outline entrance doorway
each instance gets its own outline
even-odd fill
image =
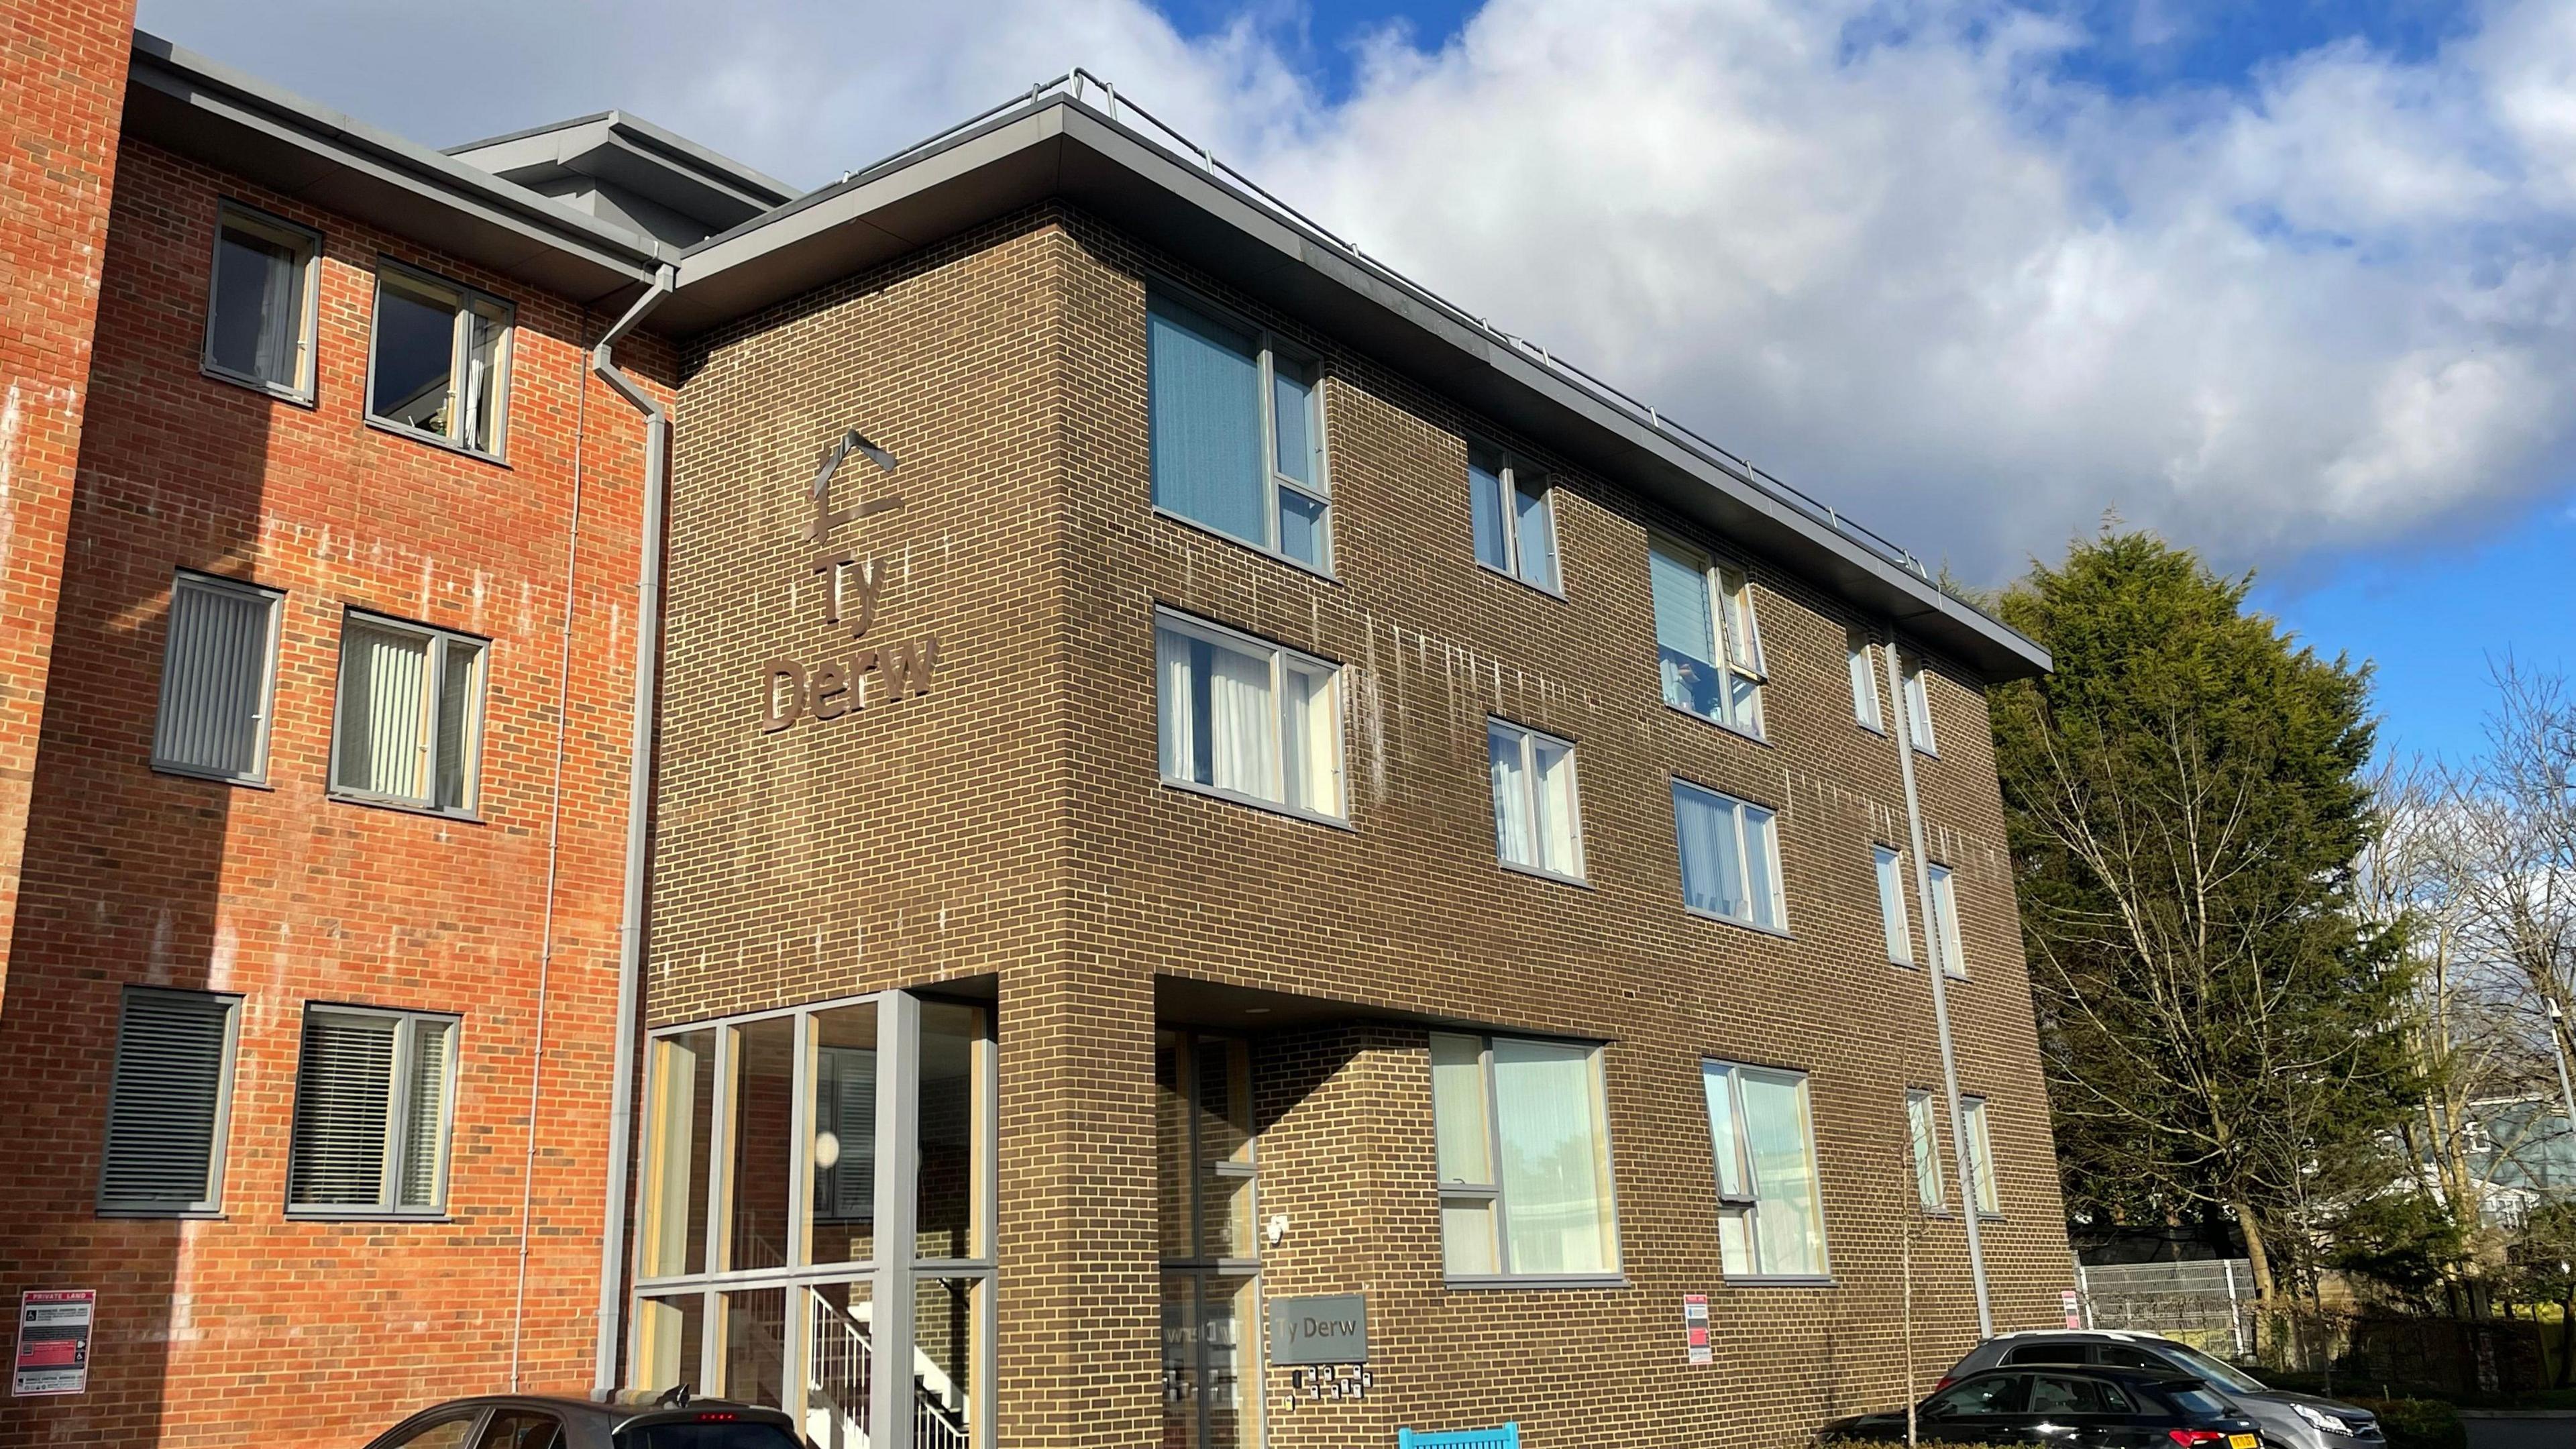
[[[1243,1039],[1168,1027],[1157,1033],[1158,1163],[1164,1393],[1162,1443],[1165,1449],[1256,1449],[1261,1441],[1261,1312],[1257,1150],[1249,1046]]]

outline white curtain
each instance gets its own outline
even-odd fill
[[[1276,708],[1271,689],[1270,660],[1217,646],[1209,646],[1209,676],[1207,684],[1210,777],[1205,784],[1267,798],[1277,798]]]
[[[1823,1243],[1816,1188],[1808,1146],[1802,1083],[1747,1071],[1739,1075],[1748,1150],[1754,1180],[1761,1271],[1767,1274],[1813,1275],[1823,1273]]]
[[[1542,866],[1550,870],[1573,876],[1581,870],[1575,815],[1574,774],[1570,747],[1533,739],[1531,745],[1536,777],[1533,793],[1537,816],[1535,831]]]
[[[378,628],[352,620],[345,626],[340,705],[338,783],[342,788],[403,799],[424,800],[424,696],[428,663],[429,639]]]
[[[264,264],[259,334],[256,346],[256,368],[258,377],[285,387],[297,387],[302,382],[297,347],[302,315],[299,292],[303,268],[301,260],[292,250],[270,244],[261,250]]]
[[[1499,1038],[1491,1050],[1498,1135],[1501,1145],[1500,1181],[1512,1273],[1598,1273],[1611,1271],[1604,1148],[1596,1116],[1591,1054],[1586,1048]]]
[[[1165,778],[1196,780],[1195,758],[1198,726],[1191,656],[1191,639],[1166,628],[1158,628],[1156,638],[1161,771]]]
[[[1739,919],[1750,919],[1751,911],[1746,897],[1734,802],[1677,783],[1673,790],[1686,903],[1696,909]]]
[[[1745,854],[1745,882],[1743,888],[1749,898],[1752,920],[1759,925],[1774,929],[1782,928],[1780,905],[1774,886],[1777,876],[1772,860],[1772,813],[1753,806],[1740,806]]]
[[[1489,726],[1489,759],[1498,854],[1507,862],[1528,866],[1539,865],[1534,846],[1530,794],[1522,753],[1522,736],[1516,731]]]

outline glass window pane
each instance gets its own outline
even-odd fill
[[[1518,533],[1517,560],[1521,577],[1540,587],[1553,590],[1558,587],[1553,519],[1543,479],[1537,487],[1522,485],[1515,489]]]
[[[1269,544],[1268,495],[1262,458],[1260,378],[1255,339],[1158,294],[1149,303],[1149,403],[1153,503],[1206,526],[1264,547]]]
[[[981,1163],[983,1159],[985,1015],[980,1007],[925,1001],[919,1008],[919,1176],[917,1196],[918,1256],[941,1258],[972,1258],[986,1256]]]
[[[961,1449],[977,1442],[982,1428],[974,1419],[979,1296],[992,1290],[982,1279],[924,1277],[916,1279],[914,1315],[916,1395],[914,1449]]]
[[[492,453],[500,452],[507,327],[506,314],[488,304],[476,304],[468,314],[463,395],[464,407],[457,439],[476,450]]]
[[[376,417],[442,436],[451,432],[456,321],[462,300],[455,294],[390,271],[379,275],[374,330],[370,409]]]
[[[307,1010],[298,1067],[289,1177],[290,1206],[380,1208],[389,1206],[386,1183],[391,1134],[398,1021],[393,1018],[320,1010]]]
[[[1442,1203],[1443,1251],[1444,1273],[1452,1278],[1498,1274],[1497,1245],[1493,1222],[1494,1202],[1490,1199],[1451,1199]]]
[[[1320,499],[1282,487],[1278,492],[1280,519],[1280,549],[1287,556],[1318,570],[1330,568],[1326,504]]]
[[[1539,848],[1539,863],[1546,869],[1569,876],[1580,876],[1582,869],[1580,837],[1577,815],[1573,750],[1567,745],[1532,737],[1532,754],[1536,776],[1534,793],[1537,817],[1535,832]]]
[[[1961,1104],[1965,1139],[1960,1148],[1967,1154],[1978,1210],[1989,1213],[2000,1212],[1999,1197],[1989,1135],[1986,1102],[1977,1098],[1963,1098]]]
[[[1731,1069],[1720,1064],[1703,1062],[1704,1093],[1710,1126],[1714,1164],[1720,1197],[1730,1199],[1749,1197],[1733,1105]]]
[[[449,1139],[450,1091],[455,1023],[414,1018],[409,1023],[411,1052],[404,1092],[403,1157],[400,1167],[398,1206],[416,1209],[437,1209],[443,1202]]]
[[[752,1022],[734,1030],[732,1094],[730,1112],[730,1187],[725,1260],[717,1268],[739,1270],[785,1267],[790,1178],[796,1156],[791,1141],[796,1078],[793,1018],[779,1017]]]
[[[277,597],[182,575],[173,584],[154,755],[155,764],[239,779],[258,779],[265,775],[264,751]]]
[[[1612,1271],[1605,1135],[1601,1126],[1592,1053],[1583,1047],[1503,1038],[1491,1046],[1508,1264],[1513,1273],[1598,1273]]]
[[[708,1387],[700,1382],[705,1323],[705,1295],[697,1291],[684,1294],[639,1300],[633,1376],[636,1387],[658,1392],[685,1383],[704,1394]]]
[[[1946,1203],[1939,1162],[1937,1131],[1933,1097],[1928,1092],[1908,1092],[1907,1105],[1913,1167],[1920,1205],[1927,1210],[1941,1210]]]
[[[1889,961],[1899,964],[1912,964],[1909,917],[1906,909],[1902,878],[1902,857],[1898,851],[1882,846],[1873,846],[1874,867],[1882,915],[1885,947]]]
[[[1738,1210],[1722,1210],[1719,1223],[1721,1246],[1721,1270],[1728,1277],[1752,1276],[1756,1271],[1748,1212]]]
[[[1274,354],[1273,367],[1277,472],[1311,489],[1321,486],[1322,476],[1317,464],[1321,431],[1317,425],[1312,364]]]
[[[1429,1038],[1435,1124],[1436,1170],[1440,1182],[1491,1185],[1494,1181],[1490,1164],[1485,1089],[1481,1060],[1482,1042],[1476,1037],[1434,1033]]]
[[[817,1449],[867,1449],[871,1419],[869,1388],[872,1377],[871,1303],[866,1282],[838,1282],[798,1289],[806,1317],[806,1371],[802,1386],[805,1435]]]
[[[1282,726],[1286,760],[1284,767],[1287,802],[1318,813],[1337,816],[1343,813],[1340,735],[1334,670],[1291,662],[1282,668],[1287,687]]]
[[[1474,542],[1477,560],[1495,569],[1509,571],[1510,565],[1506,529],[1502,467],[1499,457],[1471,448],[1469,455],[1469,475]]]
[[[1211,1275],[1204,1280],[1203,1315],[1199,1335],[1205,1363],[1203,1393],[1206,1407],[1207,1449],[1243,1449],[1257,1441],[1254,1431],[1258,1378],[1253,1352],[1259,1340],[1259,1302],[1255,1280],[1247,1276]]]
[[[1952,871],[1946,866],[1935,864],[1928,867],[1933,923],[1939,934],[1942,969],[1951,977],[1964,977],[1967,973],[1959,929]]]
[[[1191,1114],[1187,1073],[1189,1069],[1179,1032],[1165,1030],[1157,1032],[1156,1065],[1160,1256],[1166,1259],[1187,1259],[1195,1256]]]
[[[1673,789],[1685,901],[1694,909],[1743,920],[1753,918],[1747,893],[1735,802],[1677,782]]]
[[[1524,733],[1498,723],[1489,723],[1489,768],[1498,855],[1503,861],[1531,867],[1538,863],[1532,815],[1533,803],[1523,755]]]
[[[1248,1168],[1252,1160],[1254,1127],[1247,1044],[1237,1039],[1202,1038],[1196,1041],[1192,1070],[1197,1097],[1196,1152],[1202,1220],[1198,1252],[1204,1257],[1249,1258],[1259,1254],[1253,1226],[1254,1196],[1252,1179],[1224,1169]]]
[[[226,221],[219,233],[207,341],[207,360],[218,369],[285,389],[300,389],[302,382],[303,291],[307,250]]]
[[[1783,929],[1774,837],[1774,818],[1772,812],[1746,804],[1740,809],[1745,857],[1746,890],[1749,896],[1754,924],[1771,929]]]
[[[444,641],[439,683],[440,693],[436,731],[436,795],[433,803],[442,810],[471,810],[479,745],[479,679],[483,650],[480,645],[458,640]]]
[[[390,629],[350,615],[344,624],[335,782],[341,789],[426,803],[426,751],[424,693],[427,687],[429,636]]]
[[[646,1088],[647,1121],[641,1174],[643,1185],[638,1224],[642,1276],[657,1277],[704,1272],[707,1215],[711,1190],[711,1158],[715,1076],[715,1031],[702,1030],[654,1039],[648,1056]]]
[[[784,1349],[788,1290],[782,1287],[721,1292],[718,1296],[722,1310],[723,1336],[717,1382],[709,1387],[712,1396],[778,1409],[787,1403]]]
[[[809,1069],[811,1095],[808,1103],[812,1184],[808,1207],[806,1262],[819,1263],[863,1262],[874,1256],[878,1068],[876,1004],[864,1002],[813,1013],[810,1026],[813,1054]],[[746,1047],[752,1032],[769,1023],[756,1023],[743,1032]],[[735,1267],[755,1266],[737,1260]]]
[[[1880,727],[1881,721],[1873,651],[1863,634],[1855,630],[1847,633],[1847,660],[1856,721],[1873,729]]]
[[[1933,732],[1926,679],[1920,660],[1900,655],[1909,730],[1913,747],[1929,752],[1936,748]]]
[[[1160,1442],[1164,1449],[1202,1449],[1201,1421],[1203,1380],[1203,1358],[1200,1345],[1199,1280],[1197,1274],[1166,1272],[1162,1279],[1162,1308],[1163,1422]]]
[[[1757,631],[1754,624],[1748,579],[1740,569],[1722,566],[1718,570],[1720,589],[1721,615],[1725,628],[1724,642],[1729,663],[1759,673],[1763,666]]]
[[[1270,800],[1280,799],[1275,749],[1277,722],[1271,691],[1271,661],[1267,655],[1258,655],[1198,637],[1171,632],[1169,641],[1160,651],[1165,663],[1162,702],[1165,713],[1166,773],[1172,777]]]
[[[1759,1205],[1755,1216],[1760,1270],[1767,1274],[1822,1274],[1824,1267],[1822,1224],[1807,1132],[1804,1081],[1748,1071],[1739,1075],[1748,1150]]]
[[[1715,719],[1724,712],[1723,681],[1718,667],[1706,573],[1702,564],[1656,545],[1650,549],[1650,581],[1664,694],[1668,703]]]

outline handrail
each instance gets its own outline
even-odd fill
[[[1103,103],[1093,109],[1110,123],[1159,146],[1301,229],[1449,320],[1506,347],[1702,461],[1725,472],[1938,589],[1942,587],[1920,558],[1907,548],[1666,414],[1663,410],[1567,360],[1541,344],[1493,325],[1372,256],[1282,199],[1134,100],[1120,95],[1114,82],[1076,65],[1018,95],[840,178],[845,183],[891,168],[1006,113],[1043,104],[1051,93],[1062,92],[1075,104],[1087,104],[1085,89],[1097,86]],[[1978,603],[1941,589],[1945,596],[1991,619],[1995,616]],[[1135,117],[1141,126],[1122,120],[1122,113]]]

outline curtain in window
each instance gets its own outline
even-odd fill
[[[390,1124],[390,1105],[397,1021],[317,1011],[307,1013],[298,1073],[288,1190],[290,1206],[383,1206]]]
[[[1149,307],[1149,401],[1153,499],[1158,507],[1263,547],[1270,541],[1262,449],[1262,410],[1257,347],[1253,339],[1167,299],[1156,296]]]
[[[1532,752],[1536,773],[1537,837],[1541,853],[1541,862],[1546,868],[1565,874],[1579,873],[1581,861],[1577,834],[1572,751],[1564,745],[1533,739]]]
[[[447,1141],[447,1094],[453,1030],[450,1024],[415,1019],[411,1024],[413,1036],[405,1119],[400,1205],[412,1208],[436,1208],[442,1200]]]
[[[1531,794],[1523,757],[1523,737],[1519,732],[1489,726],[1489,759],[1498,854],[1506,862],[1532,867],[1539,864],[1531,808]]]
[[[439,675],[439,703],[435,753],[436,795],[433,803],[440,809],[463,810],[470,806],[470,765],[473,755],[475,716],[474,706],[480,646],[448,639],[442,643],[442,665]]]
[[[1887,955],[1891,962],[1911,965],[1912,957],[1908,915],[1905,906],[1902,886],[1901,857],[1898,852],[1884,847],[1872,847]]]
[[[501,369],[501,344],[505,328],[501,319],[477,309],[468,312],[466,320],[467,336],[463,404],[458,441],[484,452],[498,452],[499,390]]]
[[[302,260],[295,247],[227,225],[220,235],[208,343],[209,360],[226,371],[284,387],[296,387],[301,381],[297,346],[301,323]]]
[[[1156,637],[1161,771],[1166,778],[1206,783],[1197,761],[1202,712],[1197,685],[1199,671],[1192,663],[1198,641],[1169,629],[1158,627]]]
[[[1980,1212],[1995,1212],[2000,1209],[1984,1100],[1969,1098],[1961,1102],[1964,1140],[1959,1146],[1967,1155],[1971,1179]]]
[[[1847,634],[1847,660],[1856,721],[1868,727],[1877,728],[1881,725],[1880,706],[1871,646],[1857,630]]]
[[[280,386],[295,387],[301,382],[297,345],[302,321],[300,293],[304,267],[293,249],[272,244],[264,248],[260,326],[256,355],[257,376]]]
[[[273,599],[182,577],[173,587],[165,671],[155,745],[156,763],[234,778],[254,778],[263,772],[260,752],[266,703]]]
[[[1650,550],[1650,582],[1665,697],[1671,704],[1712,717],[1721,713],[1723,697],[1705,573],[1700,565],[1657,548]]]
[[[1756,924],[1773,929],[1781,929],[1780,904],[1773,886],[1778,877],[1772,858],[1772,813],[1751,805],[1740,806],[1744,852],[1745,891],[1750,904],[1750,917]]]
[[[1493,1180],[1488,1154],[1485,1090],[1481,1062],[1481,1042],[1474,1038],[1434,1033],[1429,1040],[1434,1100],[1437,1175],[1442,1182],[1489,1186]]]
[[[1597,1121],[1591,1055],[1585,1048],[1498,1038],[1491,1048],[1498,1135],[1501,1144],[1500,1183],[1505,1210],[1509,1266],[1513,1273],[1598,1273],[1612,1271],[1608,1252],[1605,1148]]]
[[[1953,875],[1949,867],[1935,864],[1928,867],[1932,923],[1939,936],[1940,964],[1946,975],[1963,978],[1967,973],[1957,919]]]
[[[1524,485],[1516,487],[1519,573],[1524,579],[1543,588],[1554,589],[1558,586],[1552,519],[1544,487],[1532,489]]]
[[[1746,1141],[1754,1183],[1761,1270],[1767,1274],[1819,1274],[1823,1273],[1822,1231],[1815,1184],[1807,1141],[1803,1093],[1799,1082],[1748,1072],[1740,1074]]]
[[[1471,508],[1476,556],[1480,562],[1499,570],[1507,570],[1511,567],[1505,532],[1506,518],[1501,461],[1494,456],[1471,450],[1469,457]]]
[[[1270,660],[1215,646],[1207,646],[1210,662],[1207,684],[1207,713],[1210,771],[1206,784],[1267,798],[1277,798],[1274,742],[1277,719],[1271,688]]]
[[[1677,784],[1673,792],[1686,903],[1696,909],[1747,920],[1751,915],[1737,833],[1735,803]]]
[[[429,639],[349,619],[344,626],[338,753],[338,783],[341,788],[403,799],[425,799],[423,775],[426,754],[424,695],[427,684]]]
[[[1288,663],[1282,671],[1287,693],[1283,716],[1284,782],[1287,802],[1325,814],[1342,813],[1338,772],[1339,742],[1333,673]]]

